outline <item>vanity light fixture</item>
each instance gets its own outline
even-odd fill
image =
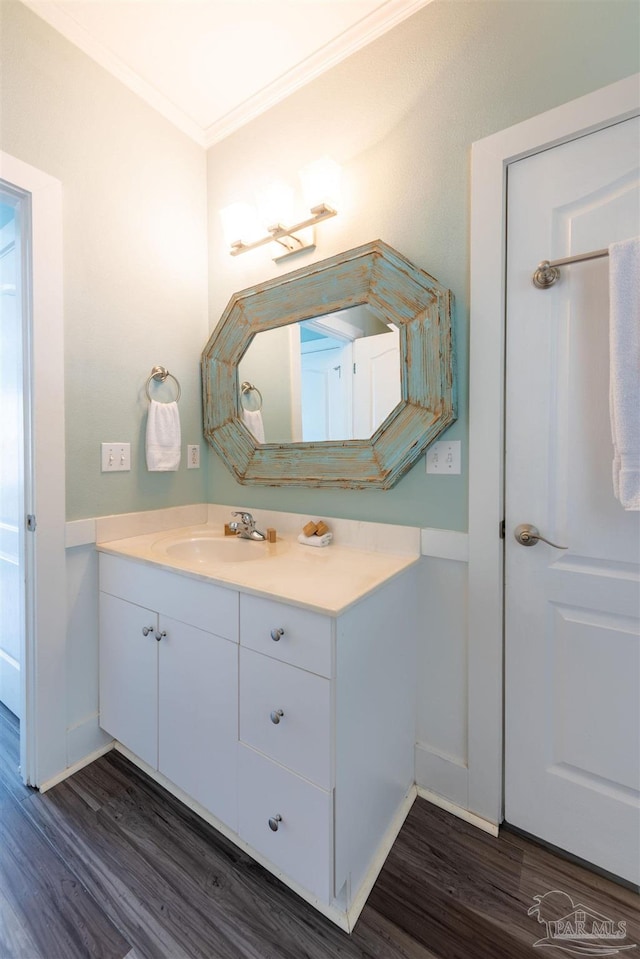
[[[235,256],[274,242],[280,245],[284,252],[273,258],[277,262],[302,251],[315,249],[314,228],[316,224],[337,215],[337,208],[330,200],[339,195],[340,166],[328,158],[323,158],[299,172],[311,216],[289,226],[278,220],[267,226],[267,234],[256,237],[255,227],[259,220],[258,212],[247,204],[233,204],[220,211],[226,237],[234,236],[239,238],[229,239],[231,256]],[[283,200],[280,208],[282,213],[288,212],[293,206],[284,200],[293,195],[281,182],[266,189],[266,200],[260,204],[265,212],[274,213],[274,200],[279,193]],[[300,236],[301,231],[306,231],[306,235]],[[310,195],[315,199],[309,200]]]

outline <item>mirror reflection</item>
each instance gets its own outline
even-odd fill
[[[241,416],[245,425],[260,443],[312,442],[369,438],[401,400],[400,340],[398,327],[387,321],[369,305],[363,304],[344,310],[259,333],[252,340],[238,366]]]

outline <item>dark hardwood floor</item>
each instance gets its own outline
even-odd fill
[[[546,930],[529,912],[534,896],[557,890],[614,921],[627,923],[626,945],[640,942],[639,898],[635,893],[559,857],[525,838],[504,831],[497,840],[420,799],[415,803],[351,937],[341,931],[117,753],[111,752],[43,795],[22,785],[18,776],[18,728],[16,718],[0,705],[0,959],[283,959],[513,959],[568,955],[554,945],[542,950],[533,946]]]

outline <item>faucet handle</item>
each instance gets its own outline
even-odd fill
[[[252,514],[248,512],[244,511],[233,511],[232,516],[241,516],[241,522],[247,525],[252,525],[254,522]]]

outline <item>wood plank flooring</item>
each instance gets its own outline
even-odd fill
[[[546,933],[528,910],[535,896],[557,889],[616,921],[627,921],[627,945],[640,942],[639,896],[570,862],[528,840],[505,831],[497,840],[421,800],[416,801],[351,937],[345,934],[116,752],[109,753],[42,796],[18,781],[18,721],[0,705],[0,959],[351,959],[518,959],[543,955],[533,944]],[[564,955],[556,946],[543,954]]]

